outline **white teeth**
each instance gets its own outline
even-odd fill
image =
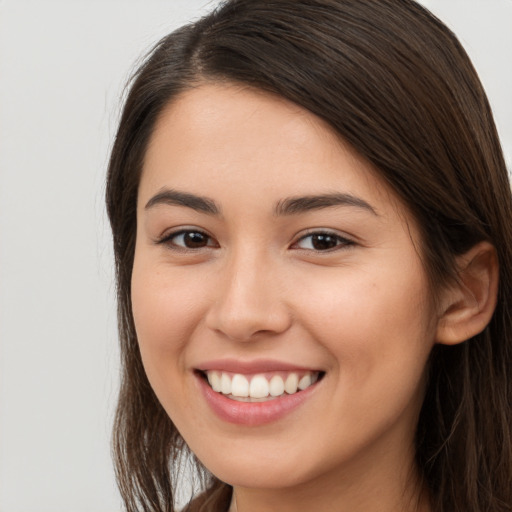
[[[207,378],[210,385],[213,390],[232,397],[234,399],[270,399],[282,396],[285,393],[289,395],[304,390],[309,387],[317,381],[319,377],[319,372],[313,372],[309,371],[301,374],[300,378],[298,372],[289,372],[285,378],[279,374],[274,375],[268,380],[266,376],[262,374],[254,375],[252,378],[242,374],[232,374],[224,372],[211,370],[206,372]]]
[[[292,373],[288,375],[288,376],[285,383],[285,389],[286,393],[291,394],[297,392],[298,385],[299,379],[298,381],[298,376],[296,373]]]
[[[222,373],[221,378],[221,390],[222,394],[227,394],[225,395],[231,394],[231,378],[226,373]]]
[[[277,375],[276,375],[271,378],[269,387],[270,391],[270,395],[274,397],[280,396],[284,393],[285,389],[284,383],[282,377]]]
[[[257,375],[252,378],[250,385],[249,393],[251,398],[263,398],[269,396],[269,383],[266,378],[262,375]]]
[[[232,379],[231,386],[231,395],[238,397],[249,397],[249,383],[246,377],[240,374],[235,374]]]
[[[213,390],[217,392],[220,392],[222,388],[221,385],[221,377],[218,372],[214,371],[207,373],[208,380]]]
[[[303,390],[310,386],[311,386],[312,382],[311,375],[307,374],[300,379],[300,380],[298,384],[298,388],[301,390]]]

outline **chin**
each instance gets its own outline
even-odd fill
[[[314,477],[314,475],[300,471],[296,464],[291,465],[289,464],[276,465],[274,461],[269,461],[261,458],[257,459],[256,457],[251,461],[245,457],[237,461],[230,460],[218,461],[208,468],[216,477],[230,485],[235,487],[266,489],[274,489],[291,488],[303,484]]]

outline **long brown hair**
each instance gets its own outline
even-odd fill
[[[488,101],[473,66],[455,36],[429,12],[411,0],[228,0],[207,16],[170,34],[159,42],[132,79],[110,159],[107,188],[107,207],[112,227],[117,273],[119,326],[123,371],[113,439],[114,454],[119,486],[128,511],[173,511],[178,474],[185,460],[195,461],[155,396],[143,370],[131,312],[130,285],[135,243],[137,191],[145,152],[156,121],[163,108],[181,92],[200,83],[222,81],[242,83],[280,95],[305,108],[328,122],[337,133],[372,163],[412,213],[421,229],[423,262],[434,290],[455,275],[454,258],[482,239],[495,245],[501,270],[497,310],[483,333],[457,346],[436,346],[431,356],[427,389],[417,431],[417,462],[436,512],[503,512],[512,510],[512,314],[512,203],[507,172]],[[229,500],[229,488],[195,463],[200,484],[207,490],[202,510],[222,510]]]

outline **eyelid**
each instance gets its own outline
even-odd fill
[[[173,229],[167,232],[155,240],[155,244],[160,245],[165,245],[172,249],[177,251],[196,252],[200,250],[208,249],[218,247],[218,243],[213,236],[209,234],[206,230],[192,226],[186,226]],[[208,244],[204,247],[192,248],[172,243],[172,240],[177,237],[187,233],[198,233],[207,237],[210,241],[214,241],[214,244]]]
[[[296,237],[290,248],[300,250],[309,251],[317,253],[328,253],[348,248],[356,244],[355,240],[351,237],[345,234],[342,234],[334,230],[326,228],[313,228],[315,229],[310,229]],[[315,235],[326,235],[337,239],[340,243],[331,248],[323,250],[311,248],[312,249],[306,249],[298,247],[297,246],[300,242]]]

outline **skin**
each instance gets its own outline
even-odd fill
[[[414,461],[414,433],[424,392],[425,366],[436,337],[439,319],[429,295],[426,276],[418,254],[419,236],[413,219],[367,161],[345,144],[316,116],[281,98],[236,85],[204,84],[183,94],[163,111],[148,147],[139,188],[136,247],[132,281],[133,313],[144,366],[154,391],[189,446],[211,472],[234,487],[239,511],[301,511],[372,512],[430,510],[419,486]],[[243,361],[265,358],[324,371],[325,375],[302,405],[277,421],[257,426],[235,425],[218,418],[199,391],[195,370],[206,360],[228,358]],[[350,195],[356,204],[343,204],[277,215],[276,207],[288,198],[334,193]],[[157,195],[169,189],[214,200],[220,212],[216,215],[178,204],[147,204]],[[184,229],[205,233],[203,246],[186,248],[182,236],[169,236]],[[331,233],[334,247],[325,251],[314,247],[311,233]]]

